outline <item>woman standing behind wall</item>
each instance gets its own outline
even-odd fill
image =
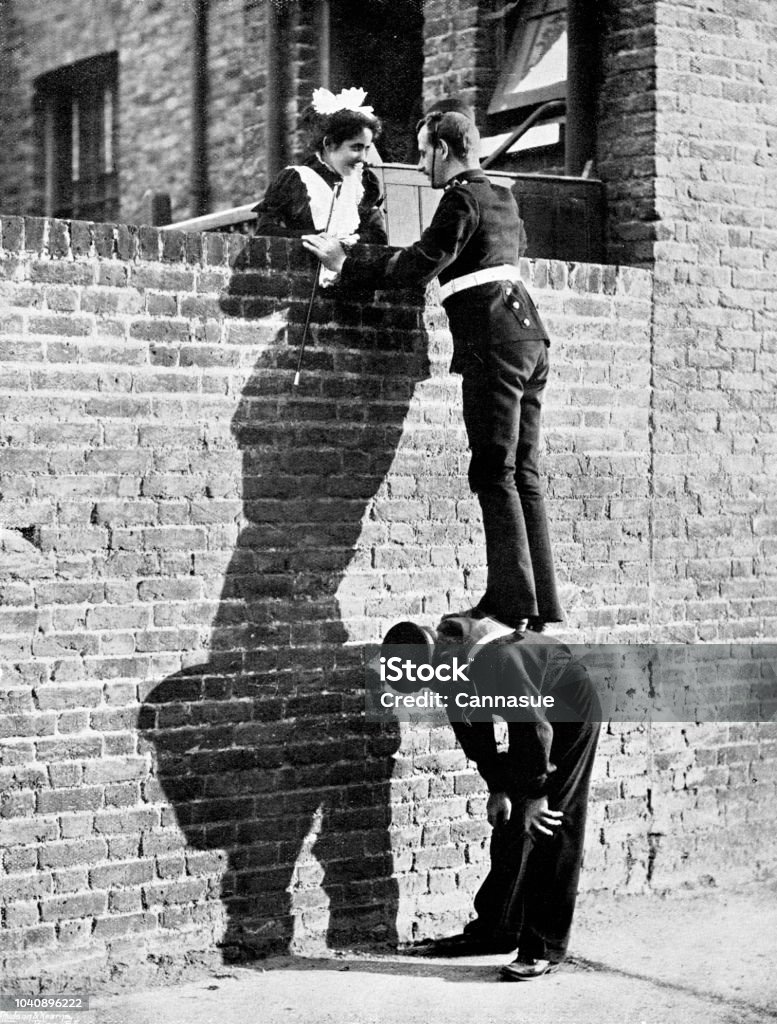
[[[258,217],[255,230],[257,234],[295,236],[326,230],[347,242],[386,245],[387,237],[382,205],[383,197],[378,179],[365,161],[368,152],[381,127],[370,106],[363,106],[365,91],[358,89],[343,90],[336,96],[324,89],[316,89],[306,119],[310,142],[310,154],[301,165],[287,167],[271,182],[264,197],[255,208]]]

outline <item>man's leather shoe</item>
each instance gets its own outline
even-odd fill
[[[469,608],[447,614],[442,617],[442,621],[449,618],[469,618],[479,620],[488,616],[488,613],[477,606],[474,606]]]
[[[548,959],[539,959],[519,956],[513,962],[503,966],[499,972],[501,979],[511,981],[524,981],[533,980],[546,974],[555,966]]]
[[[530,624],[532,620],[524,618],[510,622],[504,622],[496,617],[491,613],[477,606],[453,613],[449,613],[442,617],[441,623],[447,619],[468,618],[475,620],[491,619],[516,632],[525,633],[527,628],[531,628]]]

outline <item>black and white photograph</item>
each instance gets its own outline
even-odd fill
[[[777,5],[771,0],[0,0],[0,1024],[777,1024]]]

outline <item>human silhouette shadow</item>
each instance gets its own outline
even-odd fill
[[[242,453],[242,523],[212,624],[207,662],[190,666],[154,686],[141,707],[138,729],[154,755],[154,773],[191,851],[224,851],[227,862],[219,893],[228,918],[221,944],[224,961],[246,960],[261,954],[307,948],[318,938],[330,947],[371,943],[394,944],[398,894],[390,845],[390,783],[399,727],[365,723],[363,645],[350,642],[336,593],[357,551],[363,519],[394,458],[415,384],[428,370],[423,331],[385,331],[371,293],[344,295],[329,290],[315,301],[313,322],[326,326],[326,346],[314,344],[306,355],[306,370],[298,390],[291,385],[312,276],[311,259],[299,244],[283,239],[241,239],[228,292],[222,296],[222,310],[254,328],[261,351],[232,418],[231,431]],[[420,295],[403,293],[407,317]]]

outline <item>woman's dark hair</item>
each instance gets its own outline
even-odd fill
[[[343,109],[328,115],[319,114],[311,107],[306,110],[302,120],[308,137],[310,148],[315,151],[321,151],[326,140],[335,147],[356,136],[366,127],[373,133],[373,140],[379,136],[382,126],[378,118],[359,111]]]

